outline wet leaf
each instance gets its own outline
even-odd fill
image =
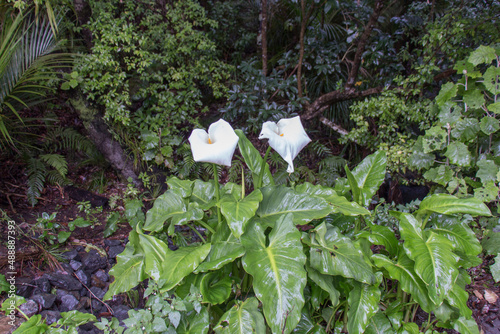
[[[258,308],[259,302],[255,297],[251,297],[243,302],[239,302],[228,310],[220,319],[217,325],[214,329],[215,333],[221,334],[225,333],[232,334],[265,333],[266,329],[265,325],[264,318]]]

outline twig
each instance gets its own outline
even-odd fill
[[[73,274],[78,280],[90,293],[93,297],[106,306],[106,307],[111,314],[111,315],[115,315],[114,314],[113,310],[109,307],[109,305],[96,296],[81,280],[74,272]]]

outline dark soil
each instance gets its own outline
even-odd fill
[[[127,187],[111,172],[106,173],[106,183],[103,193],[99,194],[87,190],[90,178],[96,169],[75,169],[69,175],[74,181],[74,188],[70,189],[56,186],[47,186],[37,205],[32,207],[28,204],[25,194],[25,175],[21,165],[11,161],[1,161],[3,172],[0,176],[0,207],[27,235],[19,239],[16,248],[16,266],[18,288],[25,282],[41,279],[62,269],[47,254],[47,250],[39,247],[32,241],[31,237],[36,238],[41,232],[35,228],[38,219],[45,212],[49,214],[57,212],[56,221],[66,229],[69,221],[85,216],[78,208],[78,202],[82,200],[79,195],[84,196],[84,200],[100,202],[104,196],[108,200],[115,194],[119,199]],[[482,333],[487,334],[500,333],[500,288],[494,281],[488,269],[494,258],[488,256],[484,260],[482,264],[469,270],[473,282],[466,287],[469,294],[468,305]],[[112,212],[124,210],[123,203],[117,202],[111,209],[109,201],[107,201],[102,212],[95,215],[97,222],[93,226],[75,229],[61,251],[75,251],[84,256],[87,251],[94,246],[110,253],[112,248],[125,246],[130,228],[128,224],[121,224],[116,232],[107,239],[102,235],[106,225],[106,217]],[[3,222],[0,228],[0,273],[5,274],[10,271],[7,266],[6,247],[7,224]],[[122,309],[127,302],[123,298],[115,300],[111,307],[125,314],[128,306]],[[109,311],[101,304],[101,308],[91,309],[98,316],[110,316]],[[105,269],[97,269],[91,274],[95,276],[99,270],[108,272],[114,262],[114,258],[108,258]],[[6,333],[6,318],[0,315],[0,333]],[[427,321],[427,315],[422,312],[416,316],[421,316],[423,321]],[[92,329],[80,331],[82,333],[99,333]],[[89,281],[89,290],[97,288]],[[101,287],[106,290],[109,282]],[[452,330],[445,330],[449,333],[458,333]],[[48,253],[57,255],[57,251]],[[60,300],[55,303],[62,304]]]

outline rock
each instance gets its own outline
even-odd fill
[[[109,248],[108,253],[108,258],[111,259],[115,259],[118,254],[122,253],[125,248],[126,247],[120,246],[113,246]]]
[[[105,238],[104,243],[105,245],[109,247],[121,245],[121,241],[120,240],[106,239]]]
[[[69,275],[61,273],[56,273],[52,274],[46,274],[46,276],[52,285],[58,288],[66,290],[79,290],[82,288],[82,284],[75,278]]]
[[[16,278],[16,284],[17,290],[16,294],[25,298],[29,298],[32,294],[34,287],[33,289],[34,284],[33,280],[27,277],[19,277],[21,278]]]
[[[105,288],[106,286],[106,282],[104,282],[97,277],[98,276],[92,275],[91,278],[91,286],[101,288]]]
[[[71,276],[72,276],[72,275],[74,271],[70,264],[66,263],[61,263],[61,267],[62,267],[64,271],[63,273],[65,273]]]
[[[38,303],[33,300],[27,300],[26,303],[23,304],[19,306],[19,308],[26,316],[30,317],[34,315],[39,312],[39,307]]]
[[[64,189],[67,194],[70,198],[79,202],[85,201],[89,201],[92,207],[105,207],[108,203],[108,198],[102,196],[96,195],[89,191],[75,187],[71,186],[65,186]]]
[[[87,297],[81,297],[79,302],[77,306],[76,307],[77,310],[81,311],[81,310],[90,308],[91,303],[91,299]]]
[[[75,274],[80,280],[83,284],[88,285],[89,285],[90,281],[89,275],[86,273],[81,269],[77,271],[76,270]]]
[[[73,310],[75,310],[79,302],[78,299],[73,296],[74,295],[67,294],[61,298],[61,303],[59,307],[59,310],[62,312],[67,312]]]
[[[42,309],[47,310],[45,309],[50,309],[53,305],[56,299],[56,295],[44,293],[40,294],[34,295],[30,298],[38,303]]]
[[[72,260],[79,261],[80,259],[80,257],[77,250],[76,249],[72,249],[72,250],[67,251],[61,254],[61,256],[69,261]]]
[[[118,305],[113,309],[114,315],[117,319],[121,321],[126,319],[129,317],[128,312],[130,309],[128,306],[124,305]]]
[[[109,274],[106,271],[102,270],[98,270],[95,274],[96,277],[100,279],[100,280],[104,282],[108,282],[109,278]]]
[[[41,277],[33,282],[36,287],[33,291],[33,294],[50,293],[52,287],[49,280],[45,277]]]
[[[77,271],[82,267],[82,263],[78,261],[72,260],[71,260],[69,264],[70,264],[71,268],[75,271]]]
[[[98,287],[91,287],[90,290],[92,293],[93,294],[92,297],[94,297],[94,296],[102,300],[105,294],[105,291],[102,289]]]
[[[46,319],[46,323],[49,325],[58,321],[61,317],[60,312],[51,310],[47,310],[43,311],[39,314],[43,317],[42,318]]]
[[[91,273],[93,273],[99,269],[105,269],[107,266],[107,260],[105,257],[101,257],[97,251],[93,249],[92,249],[83,257],[82,262],[84,269],[85,270]]]
[[[81,296],[78,291],[67,291],[62,289],[58,289],[57,291],[56,289],[56,300],[60,302],[61,302],[63,297],[67,295],[70,295],[74,297],[78,300]]]

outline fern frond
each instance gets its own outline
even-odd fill
[[[54,168],[60,173],[62,177],[65,177],[68,171],[67,161],[66,160],[62,155],[56,154],[42,154],[44,155],[40,155],[40,160],[41,159],[50,166]]]
[[[27,184],[28,186],[26,195],[30,204],[33,206],[37,203],[37,197],[39,197],[45,186],[46,168],[44,164],[41,160],[36,158],[30,157],[27,162],[27,171],[28,177]]]
[[[70,183],[67,178],[63,177],[57,170],[51,170],[47,172],[46,177],[46,182],[51,184],[56,185],[57,184],[62,186],[70,184]]]

